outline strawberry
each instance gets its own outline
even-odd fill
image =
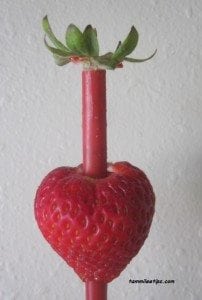
[[[115,50],[101,55],[96,30],[91,25],[87,25],[83,32],[73,24],[69,25],[66,32],[64,44],[57,39],[50,26],[47,15],[45,16],[42,23],[45,33],[44,44],[52,54],[57,65],[62,66],[72,62],[76,64],[80,62],[83,66],[82,77],[82,143],[83,159],[82,164],[76,167],[61,167],[54,170],[45,177],[37,190],[34,207],[36,220],[43,235],[52,247],[75,271],[85,283],[86,289],[86,300],[107,300],[107,283],[116,278],[141,248],[149,232],[154,212],[155,197],[151,184],[143,171],[126,162],[107,163],[107,135],[106,104],[106,70],[113,70],[123,67],[124,62],[140,63],[149,60],[155,55],[156,51],[146,59],[133,58],[128,56],[133,52],[137,45],[139,36],[136,28],[132,26],[130,32],[123,41],[119,41]],[[47,36],[53,45],[47,43],[46,38]]]
[[[112,164],[108,164],[108,175],[104,178],[91,178],[83,174],[82,165],[74,168],[70,167],[60,167],[50,172],[44,179],[38,189],[35,200],[35,217],[42,234],[52,247],[75,271],[83,281],[96,281],[109,282],[116,278],[131,260],[139,251],[148,235],[154,211],[154,205],[155,199],[151,184],[144,173],[139,169],[126,162],[119,162]]]

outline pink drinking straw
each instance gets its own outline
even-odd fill
[[[107,176],[107,144],[106,129],[107,125],[106,120],[106,70],[102,70],[86,70],[82,71],[82,119],[83,141],[83,171],[86,176],[97,178],[102,178]],[[86,289],[86,300],[107,300],[107,283],[96,281],[87,281],[85,285]]]

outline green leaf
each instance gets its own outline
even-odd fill
[[[115,51],[119,50],[118,49],[121,45],[121,41],[119,41],[117,47]]]
[[[133,51],[137,45],[138,41],[138,33],[134,26],[133,25],[128,35],[122,44],[119,43],[119,48],[118,46],[112,57],[112,65],[115,67],[119,62],[123,61],[123,59]]]
[[[95,57],[95,61],[98,62],[99,65],[105,66],[109,69],[113,69],[113,67],[111,65],[111,58],[113,54],[112,52],[107,52],[107,53],[101,56]]]
[[[99,54],[99,46],[98,42],[96,29],[93,29],[91,25],[88,25],[85,29],[83,33],[83,35],[87,48],[88,48],[88,52],[90,56],[98,56]]]
[[[56,54],[53,54],[53,55],[55,62],[58,66],[62,66],[70,62],[70,59],[67,57],[63,57]]]
[[[124,58],[125,61],[137,63],[144,62],[151,59],[156,53],[157,52],[157,48],[152,55],[147,58],[143,59],[138,59],[127,57]]]
[[[42,23],[42,25],[43,29],[51,41],[57,48],[61,50],[68,51],[67,47],[64,46],[55,36],[50,26],[47,15],[43,18]]]
[[[66,51],[62,50],[49,46],[44,36],[44,41],[45,45],[49,51],[53,53],[54,54],[55,54],[65,57],[72,55],[72,53],[65,50]]]
[[[75,24],[70,24],[67,29],[66,34],[66,44],[69,49],[73,52],[78,55],[88,55],[88,53],[86,43],[83,35],[79,28],[74,25]]]
[[[111,58],[113,54],[112,52],[108,52],[103,55],[95,58],[98,59],[99,58],[100,59],[107,60],[111,60]]]

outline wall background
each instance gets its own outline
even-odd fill
[[[56,66],[43,44],[43,35],[40,24],[43,16],[47,13],[57,36],[62,38],[68,24],[72,22],[83,28],[90,22],[97,28],[103,52],[114,48],[118,40],[125,37],[133,23],[141,35],[134,57],[151,55],[153,49],[158,48],[158,55],[152,60],[143,64],[132,65],[126,64],[122,70],[108,71],[108,113],[109,161],[127,160],[145,170],[152,182],[157,196],[156,213],[149,237],[139,254],[117,280],[109,285],[109,300],[139,300],[202,299],[201,281],[202,277],[202,204],[201,200],[202,190],[202,89],[200,84],[202,75],[202,2],[198,0],[173,0],[169,1],[151,0],[112,1],[108,0],[99,1],[47,0],[39,1],[27,0],[1,0],[0,19],[0,43],[1,47],[0,64],[0,207],[0,299],[39,300],[69,299],[74,300],[83,299],[83,288],[79,279],[51,249],[42,237],[35,223],[33,213],[33,201],[36,188],[45,174],[53,168],[63,165],[76,165],[81,162],[80,76],[81,68],[71,65],[61,68]],[[174,279],[176,284],[160,285],[132,285],[127,282],[131,279]]]

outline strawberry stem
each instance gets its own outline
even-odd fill
[[[102,282],[94,281],[89,281],[85,283],[86,287],[86,300],[107,300],[107,284]]]
[[[107,173],[107,154],[106,121],[106,70],[82,70],[82,117],[83,139],[83,170],[84,174],[90,177],[99,178],[106,177]]]

